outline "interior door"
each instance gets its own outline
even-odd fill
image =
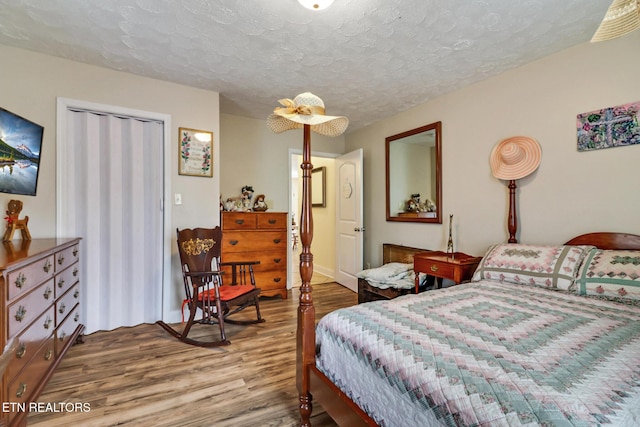
[[[357,280],[356,273],[362,270],[363,260],[363,235],[364,229],[363,220],[362,175],[363,149],[358,149],[336,159],[336,236],[336,281],[357,293]]]
[[[161,318],[163,307],[164,253],[163,168],[165,136],[164,121],[108,112],[109,105],[100,110],[72,107],[73,101],[59,101],[59,115],[65,129],[63,138],[58,139],[58,156],[64,167],[59,166],[57,203],[59,211],[57,228],[59,236],[82,236],[81,245],[85,256],[81,258],[83,317],[87,333],[152,322]]]

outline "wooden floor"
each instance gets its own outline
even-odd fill
[[[295,355],[298,290],[294,287],[286,301],[277,297],[261,299],[261,311],[267,322],[249,326],[226,325],[227,335],[231,342],[230,346],[211,349],[198,348],[181,343],[153,323],[106,332],[96,332],[85,337],[85,343],[76,345],[71,348],[38,400],[45,403],[83,403],[91,405],[89,412],[32,413],[27,418],[30,427],[79,426],[152,426],[156,427],[291,426],[298,425],[297,392],[295,384]],[[317,319],[337,308],[356,304],[358,295],[335,283],[324,283],[313,287]],[[336,426],[318,404],[313,411],[312,423],[317,427]],[[217,333],[217,326],[198,326],[198,333]]]

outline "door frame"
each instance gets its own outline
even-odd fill
[[[293,180],[291,174],[294,166],[300,171],[300,165],[293,162],[293,156],[303,156],[303,150],[296,148],[289,148],[288,153],[288,206],[288,211],[289,217],[291,216],[293,209]],[[299,260],[294,258],[294,254],[292,246],[292,239],[291,218],[290,218],[287,233],[287,253],[288,257],[287,274],[287,289],[292,289],[294,281],[293,279],[294,262],[299,262]],[[321,152],[311,151],[311,162],[315,156],[316,157],[332,159],[336,159],[342,155],[342,154],[335,153]],[[296,222],[300,227],[300,218],[296,218]]]
[[[171,203],[166,202],[171,199],[171,116],[167,114],[134,109],[67,98],[57,97],[56,162],[56,237],[79,237],[77,236],[62,236],[62,216],[61,211],[62,207],[60,201],[62,196],[68,196],[61,187],[62,173],[67,166],[67,160],[60,146],[66,144],[68,132],[66,114],[70,108],[74,108],[130,117],[160,121],[163,122],[164,145],[163,150],[163,199],[159,201],[163,222],[163,239],[162,294],[161,298],[162,302],[161,314],[162,320],[170,321],[171,313],[170,309],[171,281]]]

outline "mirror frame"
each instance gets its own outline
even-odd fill
[[[442,153],[441,144],[442,134],[441,130],[442,126],[440,121],[385,138],[385,168],[386,190],[386,220],[394,222],[406,222],[435,223],[442,224]],[[436,217],[404,216],[392,216],[390,209],[390,164],[389,153],[390,145],[393,141],[431,130],[435,130],[436,179],[436,183],[435,187],[436,193],[434,201],[436,205]]]

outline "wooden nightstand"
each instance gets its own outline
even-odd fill
[[[460,252],[456,252],[452,254],[439,251],[416,253],[414,259],[415,285],[415,292],[418,293],[419,289],[419,273],[423,273],[436,278],[438,283],[434,284],[434,289],[442,287],[442,279],[448,279],[453,281],[457,284],[470,280],[482,257],[474,257]]]

